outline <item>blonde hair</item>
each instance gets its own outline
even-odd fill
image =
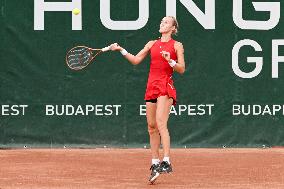
[[[174,35],[177,35],[179,27],[179,25],[177,19],[173,16],[169,16],[167,17],[172,18],[173,22],[173,26],[175,26],[175,30],[173,32]]]

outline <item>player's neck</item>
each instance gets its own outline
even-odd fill
[[[161,39],[160,37],[162,43],[163,42],[167,42],[171,40],[172,38],[171,39],[171,34],[162,34]]]

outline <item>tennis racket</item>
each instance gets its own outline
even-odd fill
[[[69,68],[73,70],[80,70],[84,68],[90,64],[95,58],[98,55],[103,52],[110,50],[110,46],[100,49],[94,49],[84,46],[77,46],[71,49],[70,49],[66,55],[66,62]]]

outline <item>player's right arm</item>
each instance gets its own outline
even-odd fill
[[[130,53],[129,53],[123,48],[118,44],[116,43],[110,45],[112,51],[120,51],[129,62],[134,65],[140,64],[145,57],[146,57],[155,41],[149,41],[144,47],[137,55],[133,55]]]

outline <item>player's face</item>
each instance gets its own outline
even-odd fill
[[[172,18],[168,17],[165,17],[161,20],[159,32],[163,34],[164,33],[169,33],[174,31],[175,30],[175,26],[173,26],[173,22],[174,22]]]

